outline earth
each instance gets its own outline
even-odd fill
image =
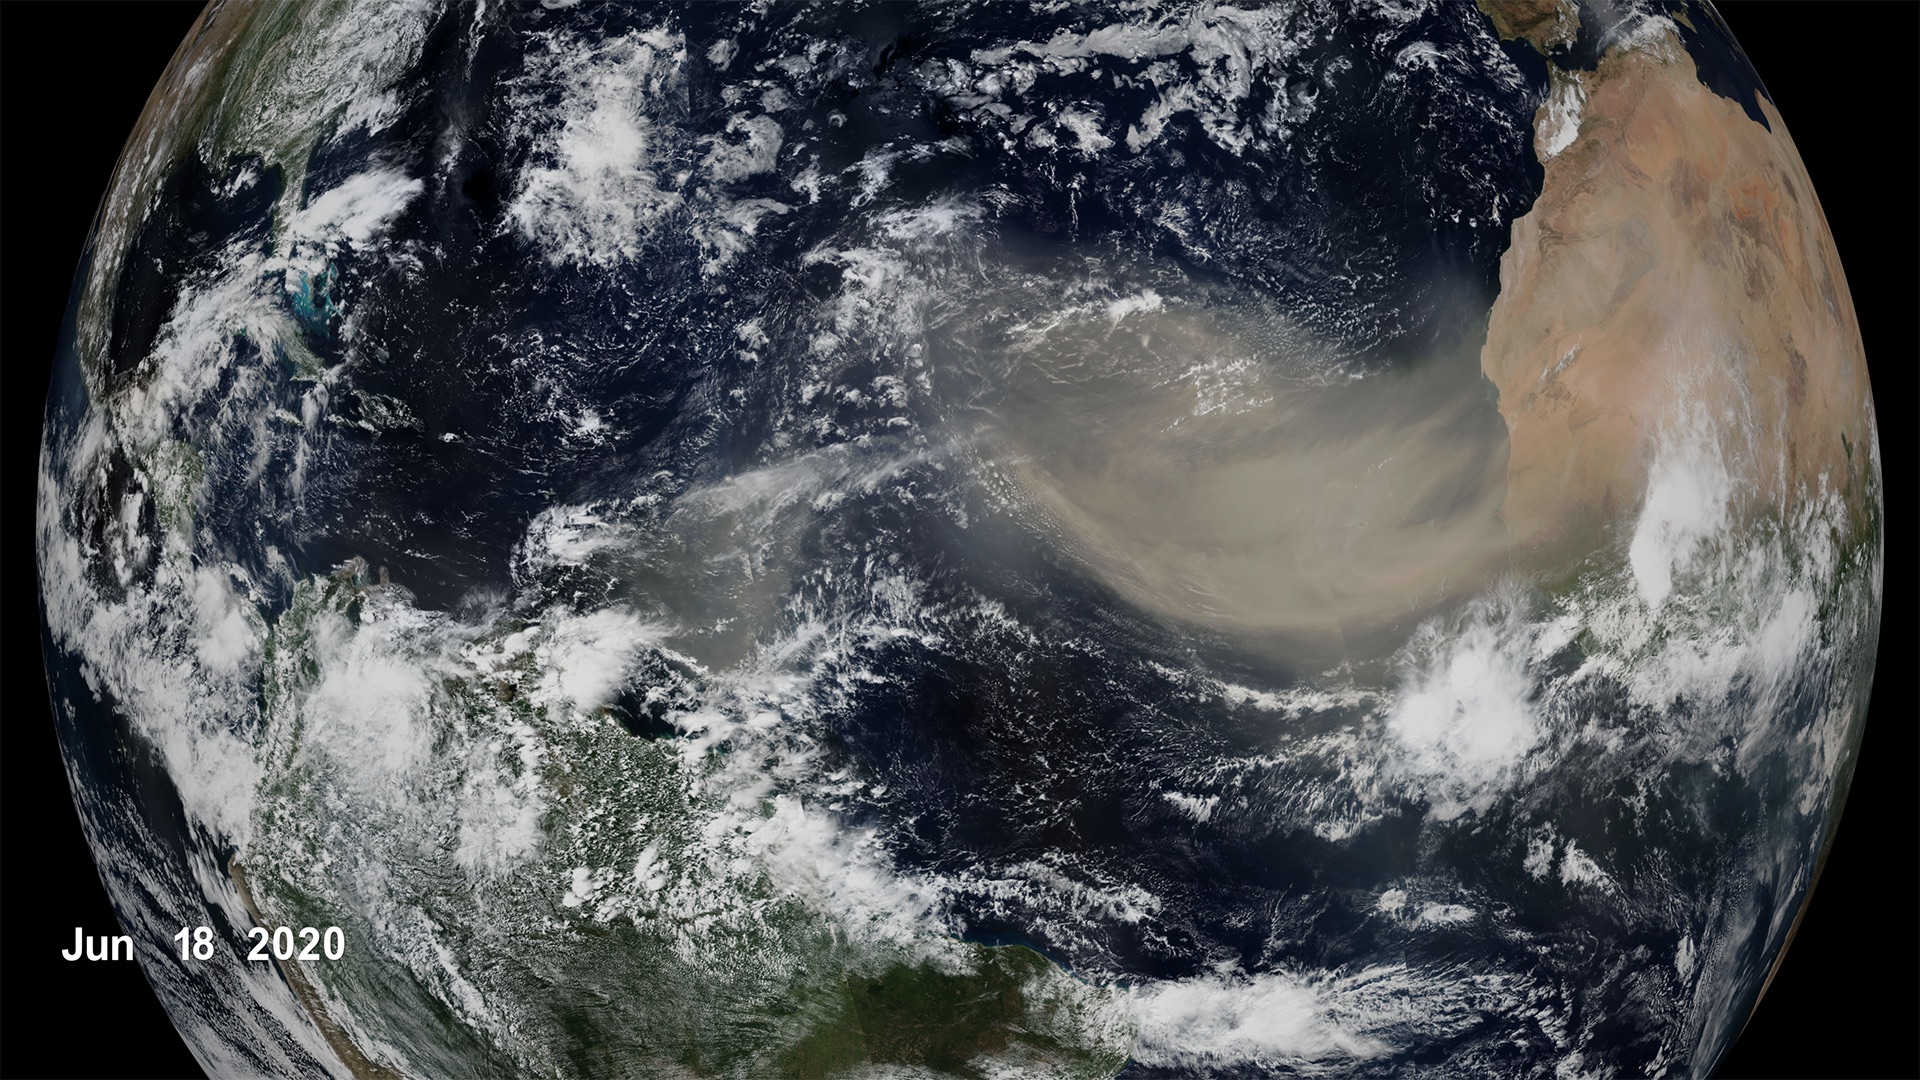
[[[1071,5],[408,5],[213,5],[178,51],[125,149],[76,278],[45,417],[36,500],[43,646],[70,783],[101,873],[127,932],[145,942],[208,926],[212,951],[141,949],[143,969],[197,1059],[214,1075],[888,1076],[1671,1075],[1706,1073],[1738,1034],[1790,938],[1844,801],[1866,711],[1882,609],[1883,493],[1872,396],[1845,276],[1805,169],[1763,85],[1710,7],[1688,4]],[[337,957],[248,959],[254,928],[339,928]]]

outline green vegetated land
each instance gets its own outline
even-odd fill
[[[1049,962],[1029,948],[1013,945],[980,949],[976,972],[963,975],[945,973],[928,964],[894,967],[877,976],[848,976],[841,982],[839,1010],[780,1058],[782,1074],[791,1077],[824,1077],[862,1063],[916,1065],[967,1078],[981,1074],[969,1063],[982,1055],[1018,1060],[1059,1076],[1110,1076],[1125,1063],[1125,1055],[1072,1046],[1042,1031],[1070,1018],[1057,1014],[1071,1008],[1064,1002],[1029,1002],[1025,990],[1048,972]]]

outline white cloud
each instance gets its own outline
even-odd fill
[[[1544,880],[1551,871],[1554,852],[1554,842],[1551,828],[1528,840],[1527,854],[1523,862],[1523,868],[1534,880]]]
[[[540,821],[548,806],[538,776],[544,757],[535,731],[524,723],[512,725],[510,745],[501,740],[490,740],[473,747],[464,765],[465,779],[456,797],[458,832],[454,862],[469,869],[495,874],[531,859],[539,849],[542,835]]]
[[[644,621],[622,608],[605,608],[585,615],[551,614],[547,639],[534,652],[545,671],[539,693],[550,708],[569,703],[579,713],[590,713],[606,702],[629,674],[643,649],[658,642],[666,631],[661,626]]]
[[[1648,606],[1658,608],[1673,591],[1675,574],[1693,568],[1698,542],[1726,528],[1732,485],[1711,422],[1697,411],[1664,441],[1651,469],[1644,503],[1629,549],[1629,561],[1639,595]]]
[[[769,117],[738,115],[729,120],[726,134],[739,140],[729,142],[727,137],[715,137],[710,140],[712,147],[703,163],[709,177],[718,182],[728,183],[771,171],[783,142],[782,128]]]
[[[308,752],[317,751],[348,767],[341,773],[364,785],[384,785],[430,761],[433,741],[429,711],[432,683],[425,667],[397,635],[416,622],[406,608],[396,606],[388,610],[400,623],[382,619],[356,628],[343,617],[326,612],[315,618],[313,649],[321,671],[301,708],[304,731],[303,746]]]
[[[256,655],[264,638],[264,626],[252,609],[235,594],[224,571],[203,565],[195,571],[193,589],[198,632],[195,644],[196,656],[205,667],[226,674],[236,673]]]
[[[1578,72],[1568,73],[1553,67],[1551,74],[1551,91],[1538,120],[1535,144],[1538,157],[1543,161],[1556,156],[1570,146],[1578,134],[1584,105],[1587,98],[1585,85]]]
[[[1588,885],[1606,891],[1614,891],[1616,887],[1611,877],[1591,856],[1580,850],[1576,843],[1569,840],[1563,853],[1559,876],[1562,883],[1567,885],[1578,884]]]
[[[422,181],[395,170],[374,169],[354,176],[311,199],[289,222],[288,232],[295,241],[317,241],[328,244],[344,241],[353,246],[364,245],[385,229],[423,189]]]
[[[1472,809],[1484,812],[1543,734],[1533,698],[1536,691],[1527,669],[1537,628],[1526,625],[1513,596],[1473,601],[1454,627],[1431,621],[1418,630],[1408,648],[1408,665],[1385,722],[1394,743],[1388,749],[1390,771],[1407,777],[1432,801],[1432,814],[1445,821]]]
[[[546,250],[549,261],[608,265],[634,259],[656,224],[683,204],[680,192],[662,184],[662,175],[671,169],[679,134],[663,121],[682,86],[686,56],[684,39],[678,34],[657,30],[632,33],[593,45],[556,37],[547,39],[547,51],[530,57],[529,68],[536,84],[559,84],[559,104],[550,106],[539,94],[529,94],[516,106],[534,133],[534,158],[545,163],[524,169],[507,213],[523,234]]]
[[[1270,1068],[1279,1065],[1372,1059],[1391,1052],[1390,1045],[1343,1025],[1336,1017],[1326,983],[1286,974],[1252,977],[1207,976],[1148,985],[1137,992],[1134,1000],[1139,1032],[1135,1060],[1150,1067],[1200,1071],[1231,1064],[1248,1063]]]

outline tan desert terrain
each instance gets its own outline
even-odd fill
[[[1545,171],[1542,193],[1530,212],[1516,219],[1482,358],[1483,371],[1496,385],[1512,443],[1503,516],[1511,529],[1516,567],[1564,567],[1608,542],[1613,530],[1632,527],[1663,432],[1701,423],[1716,433],[1742,512],[1781,509],[1824,482],[1841,489],[1854,468],[1849,450],[1871,439],[1868,377],[1859,331],[1837,252],[1804,166],[1772,103],[1760,98],[1771,131],[1701,84],[1685,51],[1669,29],[1658,39],[1608,53],[1594,74],[1554,72],[1555,93],[1535,119]]]

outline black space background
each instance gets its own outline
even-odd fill
[[[4,689],[0,759],[0,1072],[9,1077],[157,1077],[201,1075],[133,963],[67,963],[57,956],[78,924],[93,933],[119,933],[85,846],[59,761],[39,655],[33,546],[34,474],[47,374],[70,280],[100,193],[147,94],[198,11],[197,4],[4,3],[0,7],[0,331],[4,339],[5,461]],[[1920,1076],[1920,872],[1920,747],[1912,714],[1895,719],[1888,686],[1912,661],[1907,609],[1910,433],[1889,373],[1920,354],[1916,347],[1920,117],[1915,51],[1920,44],[1920,4],[1816,5],[1735,2],[1722,11],[1773,93],[1823,198],[1860,315],[1877,401],[1888,497],[1886,612],[1872,714],[1845,819],[1804,923],[1772,988],[1718,1075],[1731,1077]]]

